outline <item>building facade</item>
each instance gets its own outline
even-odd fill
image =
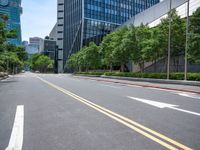
[[[38,37],[30,37],[29,40],[29,44],[34,45],[32,46],[37,47],[39,53],[41,53],[42,52],[44,48],[43,49],[44,45],[43,42],[44,44],[44,40],[42,38]]]
[[[161,19],[166,18],[170,8],[170,0],[163,0],[163,1],[156,5],[155,5],[148,9],[144,11],[143,12],[136,15],[123,24],[124,25],[130,25],[132,24],[136,26],[140,25],[141,23],[146,24],[147,24],[151,27],[157,26],[160,22],[161,24]],[[171,7],[172,9],[176,9],[177,13],[182,17],[180,18],[185,18],[187,14],[187,4],[188,0],[176,0],[174,1],[172,0]],[[189,10],[190,10],[189,14],[192,15],[195,10],[200,7],[200,0],[191,0],[188,2],[190,2],[189,6],[190,6]],[[150,14],[152,15],[149,15]]]
[[[166,18],[168,13],[170,9],[170,0],[163,0],[163,1],[156,5],[136,15],[122,25],[123,26],[131,25],[138,26],[143,23],[144,24],[148,24],[150,28],[151,27],[154,27],[160,24],[162,19]],[[172,9],[176,9],[178,15],[182,18],[186,18],[187,14],[187,12],[188,0],[171,0],[171,7]],[[151,62],[145,64],[145,70],[146,72],[166,72],[167,68],[166,66],[166,62],[162,59],[155,64]],[[174,72],[184,72],[185,59],[183,54],[181,54],[175,58],[179,61],[179,64],[177,68],[177,66],[173,65],[173,59],[171,59],[170,64],[170,71]],[[200,0],[190,0],[189,3],[189,15],[192,15],[200,6]],[[187,68],[188,72],[200,72],[200,63],[195,63],[192,62],[188,63]],[[133,64],[131,70],[134,72],[139,72],[141,68],[137,65]],[[157,67],[156,71],[155,70]],[[178,71],[177,70],[178,67]]]
[[[17,38],[13,39],[9,39],[8,42],[12,44],[19,45],[23,44],[21,43],[21,23],[20,16],[22,13],[21,0],[0,0],[0,13],[7,14],[9,18],[7,26],[7,29],[10,30],[15,29],[17,32]]]
[[[53,28],[49,34],[49,39],[57,41],[57,24],[55,24]]]
[[[68,57],[72,54],[80,50],[83,46],[87,45],[91,42],[95,42],[96,44],[100,43],[105,35],[111,32],[135,15],[152,6],[160,2],[157,0],[100,0],[92,0],[94,1],[88,0],[58,0],[58,11],[57,30],[58,36],[57,41],[59,46],[60,54],[63,55],[62,59],[64,66]]]
[[[56,41],[49,39],[44,39],[44,49],[42,53],[44,54],[53,60],[55,60],[56,50]]]

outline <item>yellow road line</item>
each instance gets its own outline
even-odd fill
[[[130,119],[120,115],[116,113],[89,101],[71,92],[67,91],[67,90],[57,86],[57,85],[51,83],[39,77],[37,78],[39,79],[47,84],[52,87],[56,89],[69,96],[70,96],[79,101],[100,112],[113,119],[130,128],[148,138],[171,150],[178,150],[178,149],[174,147],[175,145],[176,146],[184,150],[192,150],[192,149],[174,140],[169,138],[164,135],[157,132],[138,123]],[[161,139],[162,139],[174,145],[173,146],[159,139]],[[151,135],[152,133],[154,135]],[[147,132],[145,132],[146,130]],[[147,133],[148,131],[149,133]],[[149,134],[150,132],[151,134]],[[144,130],[141,130],[142,129]],[[156,136],[158,137],[155,137]]]

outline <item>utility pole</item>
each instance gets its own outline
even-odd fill
[[[170,0],[170,4],[169,15],[169,32],[168,47],[168,55],[167,70],[167,78],[169,81],[170,75],[170,62],[171,48],[171,24],[172,18],[171,14],[172,4],[172,0]]]
[[[187,80],[187,65],[188,61],[187,58],[188,60],[187,54],[188,56],[188,46],[189,48],[188,44],[189,45],[188,41],[189,43],[189,11],[190,7],[189,9],[190,5],[190,0],[188,0],[187,9],[187,16],[186,31],[186,41],[185,56],[185,72],[184,79]]]

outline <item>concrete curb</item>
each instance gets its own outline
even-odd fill
[[[177,80],[173,80],[159,79],[143,78],[139,78],[125,77],[111,76],[107,76],[103,75],[99,77],[106,78],[123,80],[134,81],[142,81],[146,82],[159,83],[171,84],[186,85],[196,86],[200,86],[200,82],[196,81],[191,81]]]
[[[141,81],[146,82],[159,83],[172,84],[185,85],[196,86],[200,86],[200,82],[196,81],[190,81],[178,80],[174,80],[158,79],[145,78],[141,78],[125,77],[114,76],[98,75],[89,75],[75,74],[75,76],[93,77],[98,77],[110,79],[126,80],[129,81],[136,81],[143,82]]]
[[[101,81],[113,83],[118,83],[128,85],[140,86],[146,88],[153,88],[167,90],[182,92],[187,92],[196,94],[200,94],[200,91],[193,90],[187,89],[174,88],[166,87],[159,86],[145,85],[134,83],[128,83],[122,81],[124,80],[129,81],[131,81],[126,79],[128,78],[124,79],[121,79],[121,77],[119,78],[108,78],[111,76],[108,76],[104,77],[106,76],[101,77],[103,76],[99,76],[98,75],[99,79],[94,79],[96,78],[92,79],[92,77],[98,77],[97,76],[89,75],[91,76],[83,75],[76,75],[78,74],[74,75],[74,76],[81,77],[79,78],[84,77],[91,77],[91,78],[88,79],[92,80]],[[116,79],[120,81],[118,81],[106,80],[106,78],[109,79]],[[167,83],[170,84],[175,84],[175,82],[171,83]],[[139,81],[137,80],[130,80],[133,81]],[[144,82],[148,82],[145,80],[145,81],[143,80]],[[136,79],[138,78],[133,78]],[[88,78],[84,78],[86,79]],[[169,81],[168,79],[167,81]],[[160,81],[159,83],[161,83]],[[185,83],[184,85],[186,85]]]

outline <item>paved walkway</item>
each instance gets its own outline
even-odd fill
[[[121,80],[117,79],[104,78],[98,77],[89,77],[79,76],[75,76],[78,78],[94,80],[109,82],[113,82],[123,84],[139,86],[147,87],[158,88],[168,90],[176,90],[186,92],[191,92],[195,93],[200,94],[200,87],[198,86],[182,85],[174,84],[158,83],[136,81]]]

